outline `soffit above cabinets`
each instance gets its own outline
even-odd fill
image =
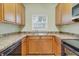
[[[49,6],[56,7],[57,3],[24,3],[24,5],[25,7],[30,4],[31,5],[32,4],[36,4],[42,6]]]

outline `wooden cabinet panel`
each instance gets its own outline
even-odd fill
[[[3,15],[4,17],[3,12],[3,5],[4,4],[0,3],[0,21],[3,21]]]
[[[68,24],[72,22],[72,3],[63,3],[62,6],[62,24]]]
[[[27,39],[40,39],[40,37],[38,36],[27,36]]]
[[[28,39],[29,41],[28,40],[29,44],[28,43],[29,46],[29,54],[40,54],[40,39]]]
[[[27,50],[29,51],[28,54],[29,55],[30,54],[35,55],[33,54],[37,55],[35,54],[39,55],[42,54],[40,55],[44,54],[42,55],[49,54],[49,55],[52,54],[53,56],[53,40],[52,36],[30,36],[28,37],[27,38],[28,44],[27,44],[29,49]]]
[[[43,54],[47,54],[51,55],[52,54],[53,56],[53,39],[49,38],[49,40],[46,36],[46,39],[41,39],[40,42],[40,53]],[[45,37],[44,36],[44,38],[45,38]]]
[[[19,3],[20,4],[16,4],[16,23],[23,25],[24,25],[25,19],[25,9],[24,5]]]
[[[61,40],[58,38],[54,36],[28,36],[25,38],[26,40],[23,39],[22,44],[22,55],[55,55],[53,54],[57,55],[61,55]]]
[[[41,36],[41,39],[52,39],[54,37],[50,36]]]
[[[56,25],[60,25],[67,24],[71,23],[72,18],[71,20],[72,14],[72,3],[59,3],[56,7]]]
[[[21,4],[21,24],[24,25],[25,25],[25,8],[23,4]]]
[[[56,25],[61,25],[62,23],[62,6],[63,5],[59,4],[57,5],[55,11],[56,9]]]
[[[17,3],[0,3],[0,21],[2,22],[3,21],[5,23],[10,23],[14,24],[23,25],[25,24],[25,13],[24,15],[25,11],[25,8],[23,4]]]
[[[8,21],[15,22],[15,4],[11,3],[4,3],[4,20]]]
[[[22,21],[21,16],[21,4],[16,4],[16,23],[21,24],[21,19]]]
[[[26,55],[27,54],[27,50],[28,50],[26,45],[27,45],[26,37],[22,39],[21,46],[21,53],[22,55]]]
[[[53,42],[53,50],[55,55],[57,56],[61,55],[61,40],[58,38],[56,36]]]

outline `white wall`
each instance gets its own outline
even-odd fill
[[[55,25],[55,5],[57,5],[53,3],[51,4],[44,3],[42,4],[39,3],[35,4],[36,3],[32,4],[34,3],[31,4],[27,3],[29,4],[25,4],[25,9],[26,13],[25,11],[26,22],[25,26],[23,30],[24,31],[32,31],[32,15],[35,15],[44,14],[48,16],[48,29],[47,27],[46,31],[58,31]]]
[[[10,24],[6,24],[0,23],[0,34],[10,33],[15,32],[19,32],[20,30],[19,26],[14,25]]]
[[[63,25],[60,30],[60,31],[65,32],[73,33],[78,34],[79,34],[79,23],[74,23],[76,24],[67,25]]]

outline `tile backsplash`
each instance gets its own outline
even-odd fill
[[[19,26],[11,24],[8,24],[0,23],[0,34],[4,34],[8,33],[19,32],[21,29]]]
[[[75,34],[79,34],[79,23],[73,23],[75,24],[65,25],[61,26],[60,31],[62,32],[66,32]]]

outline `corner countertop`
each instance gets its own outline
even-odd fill
[[[24,34],[20,35],[22,34],[9,34],[11,35],[7,35],[5,36],[0,38],[0,52],[4,50],[15,43],[22,39],[22,38],[26,36]]]
[[[56,32],[52,33],[54,32],[49,33],[51,32],[47,33],[39,33],[41,34],[37,33],[25,32],[20,32],[22,33],[17,33],[2,35],[4,36],[0,37],[0,52],[4,50],[13,44],[20,40],[26,36],[31,35],[54,35],[60,38],[61,39],[79,39],[79,37],[75,35],[69,34],[65,33],[67,34],[63,33],[58,33]]]

